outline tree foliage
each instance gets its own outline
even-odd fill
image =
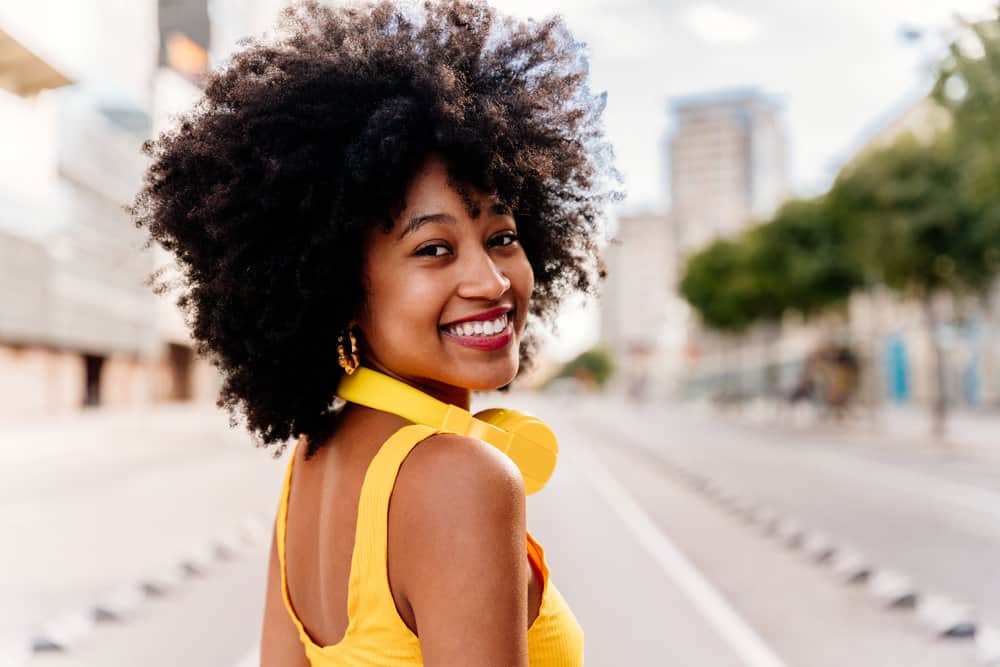
[[[823,198],[808,200],[793,200],[785,204],[770,221],[754,227],[732,240],[719,239],[688,259],[680,287],[682,295],[696,309],[707,326],[723,331],[740,333],[756,322],[778,320],[787,309],[795,310],[808,316],[843,301],[864,282],[865,273],[859,259],[852,252],[850,223],[829,210]]]
[[[984,282],[977,265],[978,250],[971,211],[959,193],[958,184],[960,170],[951,136],[945,133],[930,143],[921,143],[908,134],[888,147],[867,153],[843,170],[829,193],[830,208],[840,217],[852,220],[855,237],[853,246],[870,280],[881,282],[905,295],[923,298],[941,289],[959,293],[975,289]]]
[[[608,351],[601,347],[596,347],[583,352],[562,366],[555,378],[578,377],[582,374],[592,379],[599,387],[604,385],[614,372],[614,364],[611,356]]]
[[[779,314],[785,310],[791,309],[808,316],[845,301],[853,291],[863,285],[865,273],[860,260],[853,251],[853,227],[851,219],[841,215],[829,206],[825,198],[793,200],[781,207],[772,220],[750,232],[747,241],[752,250],[760,259],[750,267],[757,273],[769,272],[774,285],[772,310],[777,309]],[[764,319],[773,319],[773,315],[767,311]]]
[[[957,183],[960,195],[972,214],[965,236],[968,246],[965,250],[964,280],[979,291],[985,290],[1000,271],[1000,110],[1000,3],[992,19],[962,23],[960,36],[950,45],[949,56],[939,65],[937,81],[931,96],[951,112],[955,155],[959,168]]]
[[[755,319],[752,302],[760,299],[754,299],[750,293],[750,284],[753,280],[746,270],[746,252],[744,247],[734,241],[719,239],[688,258],[684,275],[680,284],[680,293],[698,312],[706,325],[717,330],[731,332],[743,332]]]

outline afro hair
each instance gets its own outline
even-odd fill
[[[199,354],[217,366],[224,378],[217,405],[228,410],[234,427],[240,413],[261,446],[277,444],[277,456],[290,438],[307,437],[307,458],[335,431],[334,393],[343,371],[337,361],[336,338],[364,305],[361,251],[366,234],[374,228],[391,229],[413,175],[431,153],[444,157],[450,179],[495,195],[515,215],[520,239],[535,275],[528,331],[520,352],[523,371],[538,346],[537,325],[553,328],[561,300],[574,291],[596,296],[605,271],[600,249],[607,205],[623,196],[614,186],[622,181],[601,124],[606,96],[590,94],[584,45],[573,40],[559,15],[540,22],[500,17],[484,1],[444,0],[415,5],[386,0],[333,7],[310,0],[283,9],[275,34],[241,40],[239,51],[207,78],[203,96],[167,130],[142,146],[150,161],[142,186],[128,210],[135,223],[176,258],[177,275],[168,281],[160,271],[148,280],[158,294],[174,290]]]

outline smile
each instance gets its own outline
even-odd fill
[[[482,350],[494,350],[502,348],[509,344],[513,337],[513,321],[506,313],[492,320],[480,321],[469,321],[442,327],[441,330],[448,339],[464,346]]]

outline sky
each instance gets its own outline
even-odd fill
[[[738,2],[722,0],[493,0],[497,8],[524,18],[560,13],[577,39],[589,45],[592,90],[607,91],[606,129],[625,179],[627,196],[621,212],[662,209],[668,205],[664,144],[670,129],[667,107],[671,98],[735,87],[755,87],[780,102],[788,147],[788,186],[792,196],[809,196],[825,192],[837,172],[871,134],[927,92],[933,79],[932,70],[961,17],[976,18],[990,14],[993,0],[745,0]],[[555,358],[566,359],[597,341],[598,309],[568,303],[560,320],[560,337],[546,348]],[[917,29],[924,35],[914,43],[902,38],[903,29]]]
[[[862,145],[866,137],[929,90],[932,64],[941,54],[949,30],[953,31],[958,16],[973,18],[987,14],[995,0],[618,0],[490,0],[499,11],[526,18],[561,14],[575,38],[587,44],[593,92],[607,91],[605,126],[625,182],[626,198],[619,212],[661,209],[668,204],[663,146],[669,131],[668,103],[675,97],[735,87],[755,87],[780,102],[787,139],[789,187],[792,195],[807,196],[825,191],[840,166]],[[149,19],[134,0],[5,0],[0,7],[0,25],[12,25],[35,47],[55,60],[99,71],[106,83],[125,89],[144,78],[143,68],[123,57],[100,35],[111,27]],[[575,301],[567,305],[559,340],[548,348],[553,356],[565,359],[596,340],[596,311]],[[912,44],[900,37],[903,28],[919,29],[924,36]]]
[[[837,170],[875,126],[927,91],[930,81],[930,64],[941,49],[944,31],[955,26],[955,14],[971,17],[984,15],[994,3],[989,0],[748,0],[737,2],[722,0],[494,0],[494,6],[522,17],[561,13],[573,33],[590,47],[592,88],[609,92],[605,123],[626,179],[628,208],[654,207],[666,203],[665,163],[661,151],[668,128],[667,102],[674,97],[734,87],[754,86],[781,101],[789,147],[789,179],[792,192],[803,196],[825,191]],[[926,36],[912,45],[899,36],[903,27],[919,28]]]

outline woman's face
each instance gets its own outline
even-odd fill
[[[448,183],[445,162],[432,156],[416,174],[406,193],[405,208],[388,235],[378,228],[371,232],[366,245],[363,269],[368,288],[366,312],[357,320],[363,335],[361,355],[367,365],[412,384],[445,401],[469,408],[469,390],[491,390],[508,384],[517,373],[520,347],[534,281],[532,269],[517,236],[515,219],[494,198],[464,185],[461,192]],[[458,328],[450,326],[460,320],[468,320]]]

